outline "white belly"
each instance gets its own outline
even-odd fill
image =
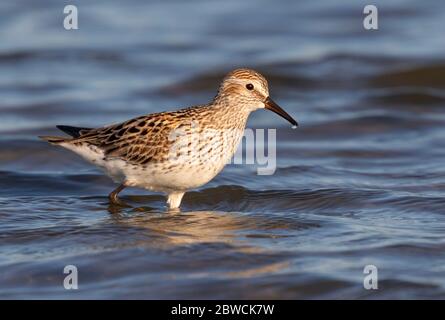
[[[215,177],[220,172],[223,167],[216,169],[215,167],[207,166],[183,167],[172,168],[168,170],[163,169],[164,165],[157,166],[155,165],[150,165],[145,168],[127,165],[124,170],[126,185],[130,186],[139,187],[155,191],[163,191],[165,192],[181,190],[185,191],[199,187],[205,184]]]
[[[69,144],[62,144],[62,146],[73,151],[104,170],[116,183],[124,183],[128,186],[139,187],[154,191],[167,192],[180,190],[184,191],[202,186],[211,180],[221,171],[231,158],[239,142],[241,135],[237,136],[228,143],[223,143],[212,140],[211,142],[204,144],[202,148],[192,147],[194,150],[189,156],[186,149],[182,150],[183,152],[179,158],[171,158],[169,161],[149,163],[146,165],[134,165],[117,158],[105,158],[103,151],[96,147],[90,145],[76,146]]]

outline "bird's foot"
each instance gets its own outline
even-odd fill
[[[115,206],[131,208],[132,206],[124,202],[119,198],[116,196],[109,196],[109,201],[110,205]]]

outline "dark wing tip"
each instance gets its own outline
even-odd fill
[[[75,138],[77,138],[81,136],[83,134],[93,129],[89,128],[84,128],[71,126],[59,125],[55,126],[60,130],[66,133]]]

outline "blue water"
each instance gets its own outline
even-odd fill
[[[59,0],[0,2],[0,298],[88,298],[183,298],[360,299],[445,298],[445,172],[443,161],[445,154],[445,78],[444,3],[437,1],[374,1],[379,10],[379,31],[367,31],[362,27],[364,1],[205,1],[74,1],[79,10],[79,30],[66,31],[63,27],[63,5]],[[166,213],[164,197],[139,189],[124,190],[123,197],[134,208],[117,209],[109,206],[107,194],[116,186],[100,171],[73,154],[38,140],[36,135],[57,134],[56,124],[92,127],[125,120],[138,115],[209,102],[224,74],[240,65],[256,69],[269,79],[271,96],[300,122],[300,127],[293,131],[284,120],[263,110],[251,115],[249,128],[277,128],[277,170],[273,176],[258,176],[255,165],[229,165],[215,180],[185,196],[181,213]],[[63,289],[63,267],[75,264],[79,273],[79,290]],[[364,267],[371,264],[378,268],[378,290],[363,289]]]

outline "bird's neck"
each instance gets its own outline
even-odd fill
[[[213,112],[215,121],[217,121],[223,128],[244,130],[247,122],[248,117],[252,111],[246,107],[247,101],[243,101],[239,99],[235,98],[227,97],[221,97],[217,96],[212,102],[209,106]]]

